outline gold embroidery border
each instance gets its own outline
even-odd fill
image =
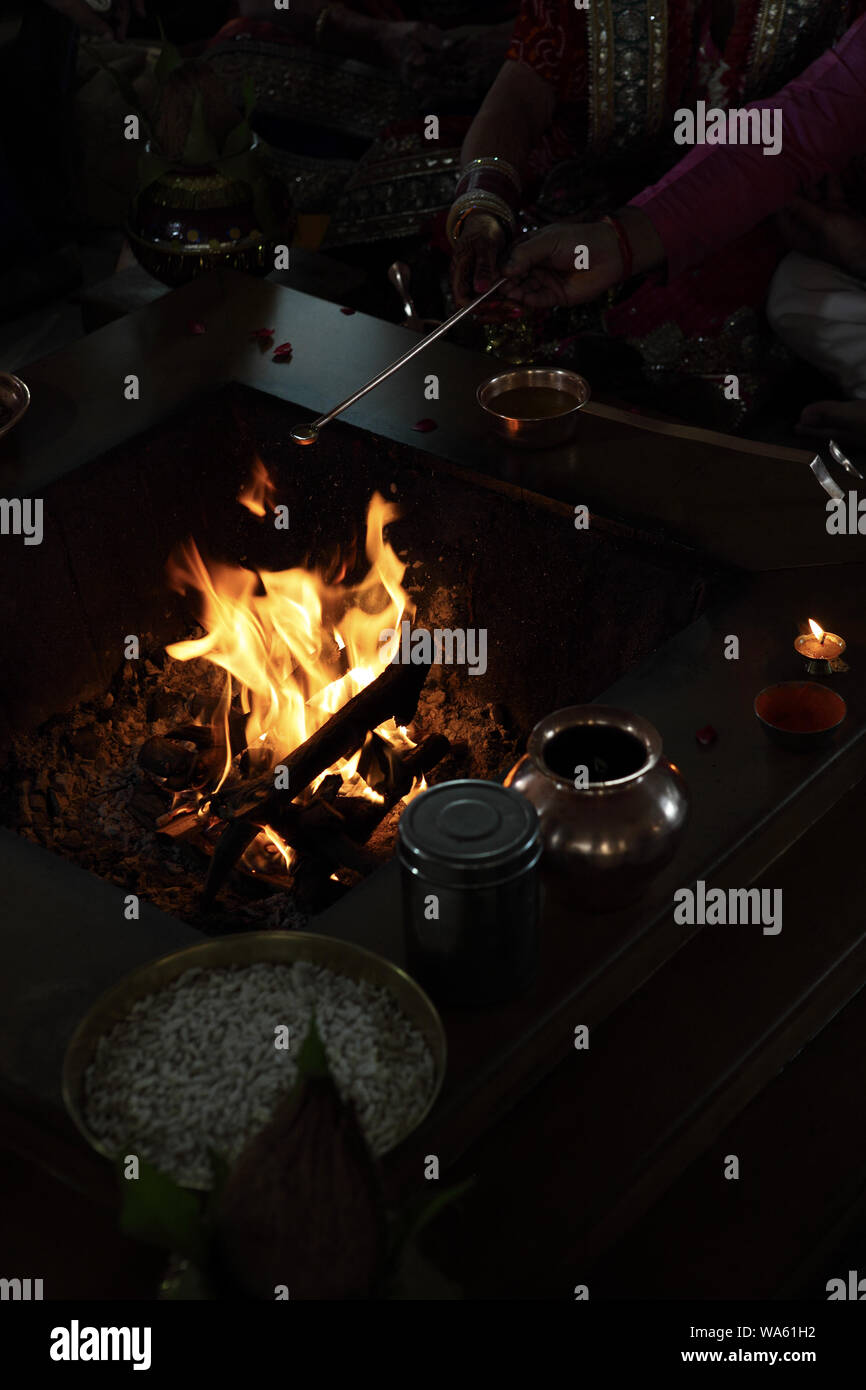
[[[654,0],[648,7],[647,111],[647,133],[650,138],[655,138],[661,130],[664,116],[668,73],[668,33],[669,21],[668,0]]]
[[[614,132],[614,21],[612,0],[595,0],[588,14],[588,29],[590,60],[589,147],[594,152],[601,152],[608,144]]]
[[[616,74],[619,48],[632,49],[632,44],[618,45],[615,38],[613,0],[595,0],[588,16],[588,30],[590,65],[589,148],[594,153],[601,153],[613,143],[621,145],[629,143],[617,130],[616,96]],[[646,9],[646,97],[647,139],[655,138],[663,127],[668,69],[668,45],[669,13],[668,0],[651,0]]]
[[[749,95],[757,91],[772,67],[776,54],[787,7],[787,0],[762,0],[762,3],[748,64],[746,93]]]

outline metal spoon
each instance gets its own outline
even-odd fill
[[[502,277],[465,307],[457,311],[359,389],[341,402],[329,412],[308,423],[296,425],[291,432],[291,436],[296,443],[303,445],[315,443],[322,427],[392,375],[463,318],[471,313],[485,300],[506,283],[507,277]]]
[[[406,325],[419,331],[423,331],[424,324],[416,309],[409,290],[410,274],[409,267],[403,262],[393,262],[388,271],[388,278],[400,297],[403,307]]]
[[[837,463],[845,469],[845,471],[862,480],[864,476],[839,447],[834,440],[831,439],[828,445],[831,455]]]

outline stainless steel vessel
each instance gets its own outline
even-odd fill
[[[538,723],[530,735],[527,752],[506,778],[506,785],[522,794],[535,806],[540,818],[546,866],[568,875],[575,885],[575,905],[597,910],[612,909],[639,899],[656,873],[671,859],[683,833],[688,813],[688,792],[680,772],[663,756],[661,736],[648,720],[618,709],[597,704],[561,708]]]
[[[542,851],[536,810],[522,797],[497,783],[467,779],[437,785],[410,802],[400,819],[398,856],[401,867],[407,967],[434,997],[451,1003],[482,1004],[506,1000],[523,992],[532,982],[537,968],[539,897],[537,868]]]

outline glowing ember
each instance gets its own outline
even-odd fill
[[[192,540],[169,563],[169,577],[176,590],[198,592],[201,605],[200,620],[205,636],[168,645],[167,653],[180,662],[203,657],[225,671],[225,684],[210,723],[220,757],[220,773],[211,785],[176,796],[175,812],[195,811],[206,820],[213,794],[227,782],[239,781],[242,755],[245,776],[259,776],[283,760],[386,668],[389,652],[378,638],[383,629],[398,629],[403,616],[413,617],[414,606],[401,585],[405,567],[384,538],[384,527],[399,514],[393,505],[374,493],[368,508],[365,549],[370,568],[356,585],[328,583],[320,573],[299,569],[254,572],[240,567],[206,563]],[[265,827],[244,856],[248,867],[264,863],[289,870],[295,855],[273,828]],[[343,780],[342,795],[361,796],[381,804],[385,799],[358,774],[360,748],[350,759],[341,759],[311,785],[312,792],[327,775],[339,774]],[[263,464],[256,458],[249,483],[237,500],[258,517],[273,507],[274,486]],[[400,751],[415,747],[406,730],[390,719],[374,731]],[[245,716],[244,749],[232,748],[230,712],[239,708]],[[423,778],[405,795],[408,800],[426,787]]]

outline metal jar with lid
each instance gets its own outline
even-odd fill
[[[398,851],[402,881],[404,931],[408,969],[432,995],[445,1002],[471,1004],[497,1003],[522,993],[534,980],[538,958],[540,828],[536,810],[522,795],[493,782],[466,779],[436,785],[411,801],[400,818]]]

